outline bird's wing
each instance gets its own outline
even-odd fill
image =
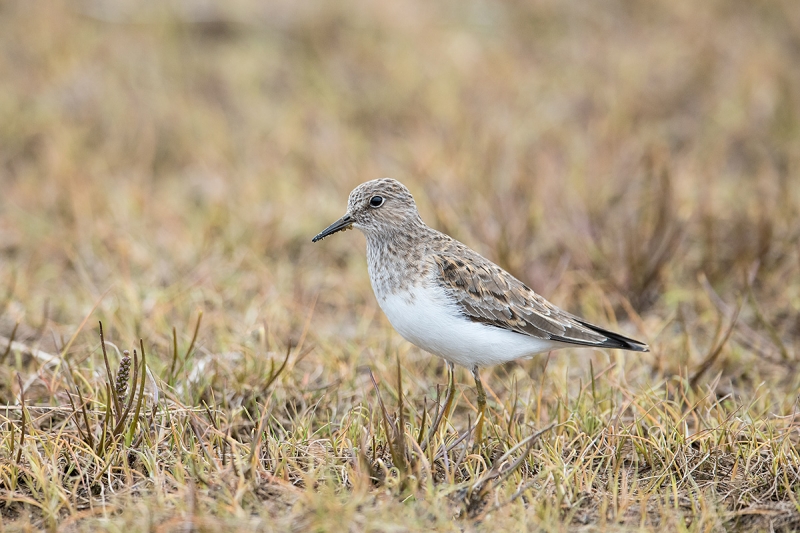
[[[444,253],[433,256],[438,268],[436,281],[452,299],[468,319],[537,338],[579,345],[630,349],[640,351],[646,351],[646,345],[592,325],[558,308],[501,268],[470,250],[465,256],[466,249],[457,254]]]

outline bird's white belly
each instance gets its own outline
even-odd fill
[[[537,338],[472,321],[463,316],[442,290],[435,288],[414,287],[408,292],[400,291],[394,294],[377,295],[379,304],[394,328],[407,340],[424,350],[457,364],[470,368],[477,366],[488,366],[502,363],[563,347],[561,343]]]

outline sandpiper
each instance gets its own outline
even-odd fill
[[[478,368],[503,363],[566,347],[603,347],[644,352],[649,351],[646,344],[594,325],[555,306],[509,273],[460,242],[426,225],[420,217],[414,200],[408,189],[398,181],[386,178],[365,182],[351,191],[346,214],[312,239],[314,243],[334,233],[355,227],[366,235],[368,270],[373,290],[380,306],[397,332],[414,345],[445,360],[448,368],[448,392],[442,414],[448,411],[454,392],[454,363],[467,367],[473,374],[478,394],[478,417],[476,425],[476,441],[480,442],[486,399]],[[434,424],[434,429],[441,420],[441,415]]]

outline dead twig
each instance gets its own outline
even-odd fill
[[[7,346],[4,352],[0,357],[0,365],[4,364],[6,359],[10,352],[12,348],[18,327],[19,327],[19,322],[16,322],[15,325],[7,342]]]
[[[15,462],[18,466],[20,464],[26,431],[26,415],[23,383],[20,374],[16,374],[20,388],[21,419],[21,431],[19,441],[19,446],[16,457]]]

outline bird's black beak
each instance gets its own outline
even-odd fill
[[[313,238],[311,242],[316,242],[323,239],[328,236],[337,232],[350,229],[354,221],[350,214],[346,214],[338,220],[329,226]]]

